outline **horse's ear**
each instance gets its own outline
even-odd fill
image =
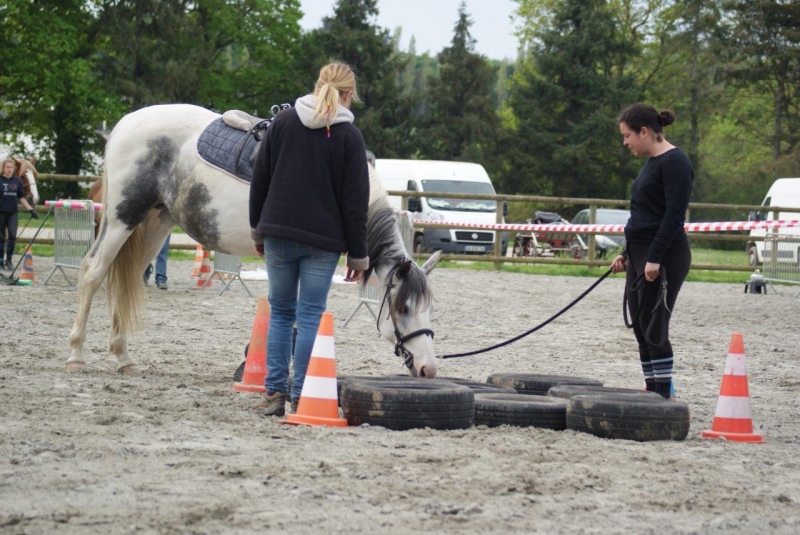
[[[432,254],[427,260],[421,268],[421,269],[426,275],[430,274],[438,263],[440,259],[442,254],[442,250],[438,250]]]
[[[396,272],[397,279],[404,279],[408,274],[411,268],[412,264],[412,260],[408,260],[401,263]]]

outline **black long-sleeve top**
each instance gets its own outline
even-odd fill
[[[294,107],[279,113],[268,128],[256,158],[250,190],[249,209],[250,225],[259,235],[288,239],[333,252],[348,252],[348,267],[365,270],[368,266],[366,231],[367,213],[369,198],[369,179],[364,141],[360,132],[352,123],[346,122],[331,125],[329,135],[326,128],[308,128],[301,121]]]
[[[684,230],[685,215],[691,193],[693,180],[693,171],[689,159],[681,149],[674,148],[658,156],[649,158],[631,187],[630,217],[625,228],[626,242],[651,245],[647,261],[660,264],[666,251],[675,240],[687,239]]]

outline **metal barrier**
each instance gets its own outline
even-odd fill
[[[216,275],[224,285],[217,295],[222,295],[230,286],[233,281],[238,279],[250,297],[253,297],[253,295],[242,279],[240,275],[242,263],[240,257],[227,254],[215,251],[212,271],[202,288],[205,288]],[[228,275],[227,281],[223,274]]]
[[[770,233],[765,236],[763,256],[763,275],[765,280],[771,283],[776,282],[791,284],[800,284],[800,235],[791,235]],[[795,296],[800,296],[800,290]],[[774,290],[774,285],[770,284]]]
[[[372,309],[371,305],[379,306],[381,299],[381,289],[377,276],[371,276],[366,282],[362,280],[358,285],[358,303],[349,315],[342,326],[342,328],[346,328],[349,323],[363,305],[369,311],[373,318],[377,320],[377,313]],[[407,253],[411,259],[413,252],[413,221],[410,212],[401,210],[395,210],[395,215],[397,224]]]
[[[84,257],[89,251],[95,238],[94,204],[90,201],[82,200],[65,203],[53,207],[54,221],[54,267],[43,283],[46,286],[56,271],[60,271],[72,289],[77,289],[77,280],[74,285],[64,269],[74,269],[79,270]]]

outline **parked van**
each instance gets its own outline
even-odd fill
[[[760,221],[780,219],[800,219],[800,178],[783,178],[775,181],[770,188],[762,204],[762,210],[755,212],[751,212],[749,220]],[[763,264],[765,257],[769,258],[770,251],[765,252],[764,241],[752,241],[747,243],[748,263],[753,266]],[[797,265],[799,252],[796,248],[781,248],[778,257],[778,262],[785,262]],[[767,233],[773,233],[775,230],[757,229],[750,232],[752,238],[763,239]],[[777,233],[788,235],[800,235],[800,228],[780,228]],[[768,208],[771,206],[797,208],[798,210],[793,212],[783,211],[776,214]]]
[[[377,159],[375,167],[378,178],[387,190],[402,190],[443,193],[441,197],[409,197],[408,208],[414,219],[426,219],[447,222],[458,222],[492,224],[496,223],[496,201],[446,198],[446,193],[496,194],[487,172],[481,165],[474,163],[443,161]],[[419,253],[440,250],[447,253],[462,254],[485,254],[494,252],[495,232],[488,230],[463,229],[417,229],[414,238],[414,250]],[[401,196],[389,196],[390,204],[395,208],[401,208]],[[502,253],[504,256],[507,248],[507,233],[502,233]]]

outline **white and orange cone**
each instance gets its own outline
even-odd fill
[[[746,361],[743,344],[743,334],[733,332],[715,414],[711,430],[702,431],[702,438],[723,438],[731,441],[751,443],[764,443],[762,435],[753,433],[753,426],[746,366]]]
[[[22,271],[20,276],[20,280],[28,280],[35,283],[35,275],[33,265],[33,260],[30,246],[28,246],[25,251],[23,257],[22,267]]]
[[[266,297],[260,297],[258,302],[245,364],[244,371],[241,382],[234,383],[233,390],[241,392],[265,392],[265,380],[267,373],[267,349],[270,314],[270,308]]]
[[[210,258],[210,251],[206,250],[203,250],[203,255],[200,269],[195,289],[210,288],[213,286],[213,282],[210,278],[211,269]]]
[[[335,362],[335,348],[333,332],[333,314],[326,312],[322,316],[317,335],[313,348],[296,414],[291,414],[282,422],[289,424],[298,424],[347,427],[347,420],[339,418],[336,369]]]
[[[201,270],[204,253],[202,245],[198,244],[196,246],[195,258],[194,261],[194,266],[191,275],[192,278],[197,278],[200,274],[200,270]]]

